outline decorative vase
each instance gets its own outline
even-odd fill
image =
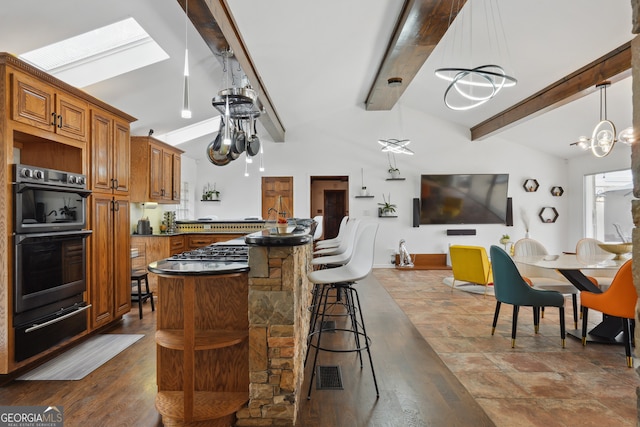
[[[361,190],[361,196],[367,196],[368,194],[367,188],[366,187],[362,187]]]
[[[277,225],[277,229],[279,234],[284,234],[286,233],[288,228],[288,224],[282,224],[278,223]]]

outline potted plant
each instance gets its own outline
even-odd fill
[[[391,203],[391,198],[389,193],[388,197],[388,201],[384,194],[383,193],[383,203],[378,203],[379,207],[380,206],[379,210],[380,214],[380,216],[391,216],[391,214],[395,213],[396,209],[396,205]]]
[[[388,163],[389,167],[388,168],[388,172],[391,176],[392,179],[398,178],[400,174],[400,170],[397,167],[395,160],[395,156],[393,156],[393,165],[391,160],[392,158],[389,154],[388,152]]]
[[[390,166],[388,170],[388,172],[391,176],[393,178],[398,178],[400,174],[400,170],[398,168],[391,166]]]
[[[505,245],[510,242],[510,236],[507,234],[503,234],[499,241],[502,245]]]

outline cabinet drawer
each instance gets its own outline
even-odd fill
[[[218,241],[220,239],[216,236],[212,235],[203,235],[201,236],[197,235],[192,235],[187,237],[188,241],[187,245],[189,250],[195,249],[209,245]]]
[[[183,252],[185,249],[185,244],[183,236],[175,236],[170,238],[170,255],[172,255]]]

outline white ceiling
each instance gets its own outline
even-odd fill
[[[402,2],[397,0],[265,0],[261,1],[227,0],[245,42],[286,129],[291,129],[322,118],[328,112],[364,107],[364,103],[394,27]],[[146,135],[150,128],[158,135],[210,118],[215,114],[210,100],[221,87],[221,68],[194,28],[188,25],[193,119],[180,119],[184,43],[184,13],[176,0],[60,0],[47,5],[40,0],[22,0],[4,3],[0,11],[0,50],[18,54],[133,16],[169,55],[170,59],[85,88],[87,92],[138,118],[132,125],[132,135]],[[442,98],[446,85],[432,74],[435,68],[458,64],[443,64],[439,45],[399,101],[404,106],[470,128],[632,39],[630,0],[537,0],[500,0],[499,4],[510,54],[509,60],[519,84],[514,88],[505,89],[495,98],[477,109],[455,113],[444,106]],[[598,92],[501,132],[494,138],[505,138],[565,158],[584,154],[568,144],[582,135],[589,135],[599,118]],[[627,79],[608,89],[608,117],[621,129],[631,125],[631,81]],[[473,56],[481,56],[482,49],[476,45]]]

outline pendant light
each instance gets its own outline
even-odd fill
[[[189,73],[188,50],[188,31],[187,33],[188,25],[188,0],[186,0],[185,3],[185,56],[184,63],[183,86],[183,102],[182,106],[181,117],[188,119],[192,117],[192,114],[190,109],[189,88]]]
[[[450,83],[444,93],[444,103],[450,109],[460,111],[468,110],[479,106],[494,98],[503,88],[515,86],[517,82],[515,78],[507,74],[503,66],[495,64],[508,59],[509,55],[497,0],[467,0],[468,5],[463,9],[464,1],[451,2],[449,22],[450,29],[455,14],[460,15],[454,23],[454,32],[446,38],[452,41],[442,48],[443,52],[443,58],[442,63],[467,57],[469,61],[475,61],[472,46],[473,41],[478,39],[481,34],[473,33],[473,10],[472,5],[479,1],[483,2],[484,17],[476,21],[482,24],[486,24],[487,44],[488,50],[497,54],[496,62],[490,62],[484,65],[463,67],[459,66],[449,66],[436,69],[434,75]],[[452,49],[455,44],[463,45],[468,50],[458,52],[453,60],[454,55],[450,53],[448,58],[444,59],[445,51]],[[454,14],[454,2],[457,6]]]
[[[616,128],[613,122],[607,119],[607,88],[612,84],[608,81],[604,81],[596,85],[600,93],[600,100],[599,121],[592,131],[591,139],[585,136],[581,136],[578,141],[570,144],[585,150],[590,149],[593,155],[600,158],[608,155],[612,150],[617,140],[630,146],[635,140],[635,136],[633,128],[629,127],[622,130],[616,139]]]
[[[379,139],[378,142],[382,147],[381,152],[389,152],[401,154],[413,155],[415,153],[406,146],[411,143],[411,139],[402,139],[391,138],[387,139]],[[396,88],[400,87],[402,84],[402,78],[398,77],[393,77],[388,79],[388,86]],[[399,102],[395,104],[398,111],[398,118],[401,134],[403,130],[402,119],[402,115],[400,103]]]

